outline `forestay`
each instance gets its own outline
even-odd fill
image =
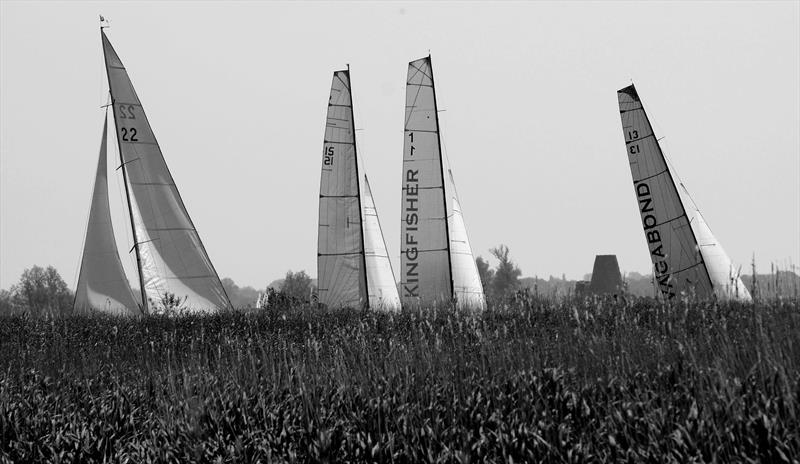
[[[163,298],[171,294],[182,300],[181,309],[193,311],[214,311],[232,307],[230,302],[183,203],[135,90],[122,63],[105,34],[101,32],[106,66],[112,99],[122,165],[126,174],[135,240],[138,247],[141,274],[149,305],[161,306]]]
[[[362,198],[363,198],[364,241],[369,301],[370,308],[392,310],[399,310],[401,305],[396,283],[377,212],[368,179],[365,174]]]
[[[669,299],[682,294],[689,294],[704,298],[712,297],[713,289],[709,274],[705,266],[693,231],[671,173],[635,88],[631,85],[617,92],[624,137],[634,184],[634,189],[648,246],[653,264],[655,277],[661,293]]]
[[[82,258],[75,296],[74,307],[76,312],[95,310],[118,315],[132,315],[140,313],[120,260],[114,234],[109,205],[107,181],[107,119],[105,119],[103,129],[98,162]]]
[[[450,247],[454,294],[459,309],[476,309],[481,310],[485,309],[485,296],[477,267],[469,241],[461,207],[453,179],[452,172],[448,170],[449,177],[452,189],[451,199],[452,201],[451,212],[448,217],[449,222]]]
[[[444,301],[450,301],[453,297],[445,194],[434,84],[430,56],[409,63],[407,77],[404,134],[404,145],[402,179],[401,234],[401,297],[404,304],[434,303]]]
[[[358,173],[349,71],[338,71],[334,73],[329,100],[322,157],[322,169],[320,187],[318,245],[318,288],[319,302],[329,307],[362,307],[368,303],[365,261],[358,179]]]

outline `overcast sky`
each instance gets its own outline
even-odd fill
[[[7,288],[31,265],[54,265],[72,287],[76,279],[97,159],[107,85],[100,42],[98,13],[112,20],[108,35],[129,72],[189,212],[221,277],[261,288],[290,269],[316,274],[317,215],[322,141],[332,71],[351,65],[359,154],[369,176],[389,249],[398,272],[405,79],[407,62],[432,53],[444,142],[457,184],[474,253],[487,257],[489,248],[504,242],[525,275],[581,277],[591,269],[595,254],[617,254],[623,271],[650,272],[650,259],[641,226],[620,125],[616,91],[634,81],[666,153],[732,260],[748,269],[754,254],[760,271],[768,271],[771,262],[800,264],[800,2],[538,3],[220,3],[208,2],[54,3],[4,2],[0,5],[0,287]],[[109,188],[121,255],[129,271],[134,260],[120,180],[111,176]],[[119,163],[115,144],[109,144],[111,170]]]

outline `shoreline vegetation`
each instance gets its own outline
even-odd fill
[[[754,304],[683,301],[667,304],[650,299],[562,299],[558,301],[529,297],[479,314],[458,313],[447,307],[388,313],[352,310],[318,310],[304,304],[251,312],[130,318],[102,316],[38,317],[16,315],[0,316],[0,462],[474,462],[798,462],[800,449],[800,300],[795,297],[759,300]]]

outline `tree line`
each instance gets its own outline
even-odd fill
[[[42,267],[35,264],[32,268],[24,270],[18,282],[6,290],[0,289],[0,314],[23,312],[35,315],[71,314],[73,310],[74,293],[53,266]],[[253,307],[260,294],[266,294],[269,307],[288,306],[316,302],[316,282],[303,270],[296,272],[289,270],[283,278],[267,284],[266,290],[261,291],[250,286],[239,287],[229,276],[220,280],[234,308]],[[520,289],[520,281],[521,271],[511,259],[508,247],[503,244],[489,251],[499,262],[493,270],[488,262],[481,257],[476,258],[476,264],[487,299],[491,301],[500,298],[504,298]]]

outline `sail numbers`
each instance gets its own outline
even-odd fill
[[[137,118],[134,113],[135,106],[130,104],[120,104],[118,108],[119,119],[133,120]],[[127,128],[123,127],[120,128],[121,140],[125,142],[138,142],[137,133],[137,128]]]
[[[334,162],[334,147],[332,146],[328,146],[323,153],[323,165],[326,166],[332,166]]]
[[[137,142],[140,140],[137,138],[137,132],[136,128],[121,128],[120,131],[122,135],[121,136],[122,141],[129,142]]]
[[[120,119],[136,119],[134,113],[134,105],[129,105],[121,104],[119,107],[119,113]]]
[[[627,132],[628,136],[628,140],[627,143],[631,143],[639,138],[638,130],[631,130]],[[629,154],[636,154],[640,153],[640,148],[638,143],[629,147]]]

